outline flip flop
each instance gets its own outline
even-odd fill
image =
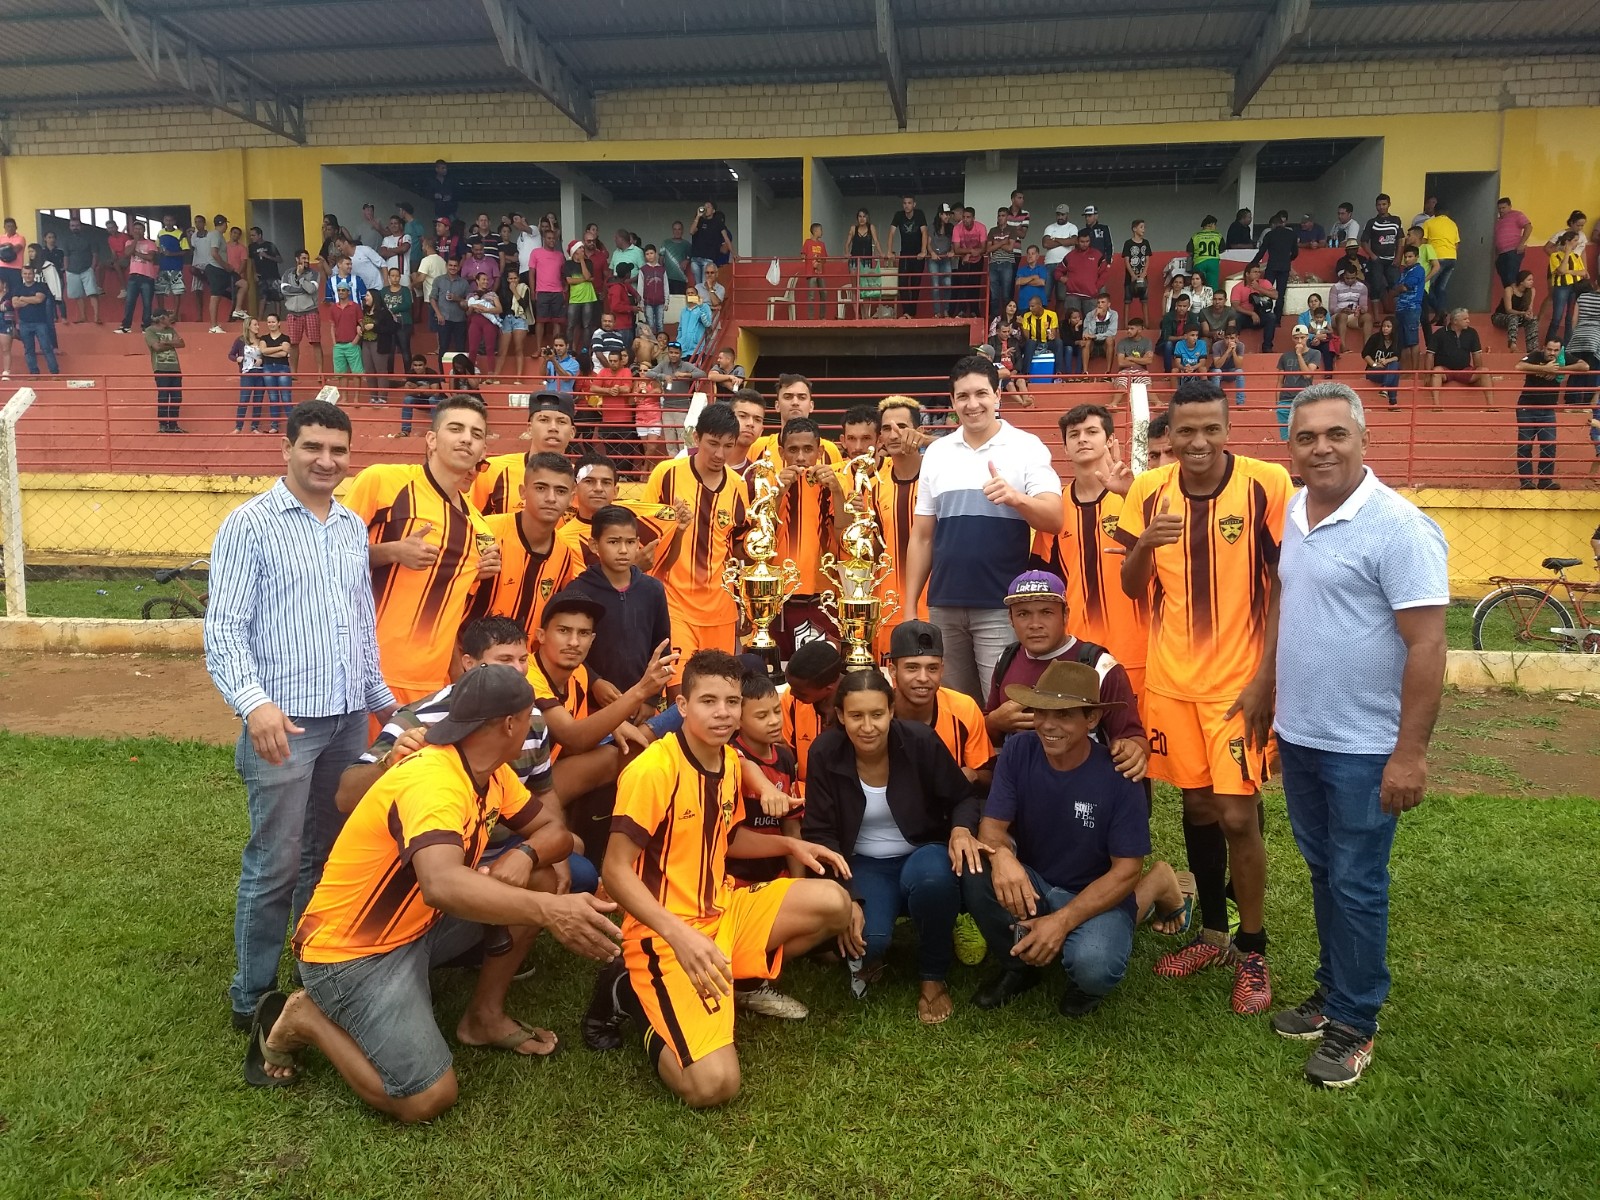
[[[282,1013],[288,997],[280,991],[271,991],[262,996],[254,1012],[250,1032],[250,1040],[244,1062],[244,1078],[250,1086],[260,1088],[278,1088],[293,1085],[300,1080],[299,1062],[295,1053],[276,1051],[267,1046],[267,1039]],[[275,1077],[266,1072],[265,1065],[293,1068],[295,1073],[287,1076]]]
[[[1168,931],[1155,931],[1166,936],[1180,936],[1189,932],[1192,926],[1197,890],[1193,873],[1188,871],[1176,872],[1177,881],[1183,898],[1183,903],[1168,912],[1162,913],[1152,911],[1148,918],[1153,923],[1164,923],[1181,919],[1183,923],[1179,929]]]
[[[478,1044],[466,1043],[458,1043],[473,1049],[510,1052],[518,1057],[543,1061],[555,1058],[565,1049],[565,1043],[551,1031],[546,1031],[555,1039],[553,1047],[546,1053],[520,1053],[517,1048],[531,1039],[537,1041],[538,1030],[533,1026],[521,1020],[514,1019],[515,1029],[490,1042]]]
[[[950,1010],[939,1016],[931,1016],[931,998],[919,995],[917,1004],[918,1018],[921,1023],[926,1026],[934,1026],[945,1022],[953,1013],[953,1002]],[[946,1000],[951,999],[947,990],[945,996]]]

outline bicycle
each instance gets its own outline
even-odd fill
[[[1491,577],[1495,589],[1480,601],[1473,614],[1473,647],[1477,650],[1538,650],[1600,654],[1600,618],[1592,618],[1584,608],[1586,596],[1591,604],[1600,605],[1600,585],[1567,580],[1565,570],[1583,564],[1579,558],[1546,557],[1540,565],[1555,574],[1553,578]],[[1566,592],[1565,604],[1554,595],[1558,587]]]
[[[160,584],[176,583],[180,596],[156,597],[146,601],[141,610],[142,619],[165,619],[202,618],[208,603],[208,591],[198,591],[189,584],[185,574],[199,568],[209,568],[208,560],[198,559],[183,567],[159,570],[154,573],[154,580]]]

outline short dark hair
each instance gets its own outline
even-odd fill
[[[865,424],[871,424],[876,428],[879,416],[878,411],[873,405],[865,404],[856,404],[847,409],[841,418],[840,423],[841,430],[852,425]]]
[[[764,670],[746,670],[741,686],[742,698],[746,701],[760,701],[777,694],[776,686]]]
[[[1190,375],[1183,378],[1175,390],[1168,409],[1169,417],[1174,410],[1183,405],[1223,401],[1226,417],[1226,395],[1224,389],[1215,382],[1208,378]]]
[[[1169,436],[1170,417],[1165,413],[1160,413],[1151,418],[1148,427],[1147,438],[1155,438]]]
[[[849,695],[860,692],[876,692],[882,694],[888,701],[891,712],[894,704],[894,695],[892,687],[882,671],[874,667],[862,670],[854,670],[845,674],[840,680],[834,694],[834,708],[841,711],[845,698]]]
[[[590,523],[592,537],[598,539],[605,529],[616,527],[638,528],[638,519],[632,511],[619,505],[611,504],[600,508],[594,515]]]
[[[819,638],[804,643],[791,655],[784,668],[787,679],[793,682],[826,684],[832,682],[843,669],[843,659],[838,648],[826,640]]]
[[[1202,227],[1209,225],[1213,225],[1218,222],[1218,218],[1213,214],[1207,213],[1202,219],[1201,223]]]
[[[812,384],[808,377],[795,373],[787,373],[778,375],[776,387],[780,393],[787,388],[797,383],[804,384],[808,391],[812,391]]]
[[[713,649],[702,649],[694,652],[685,663],[680,685],[680,693],[685,696],[692,695],[695,685],[704,677],[725,679],[742,687],[745,671],[743,664],[731,654],[725,651]]]
[[[462,652],[474,658],[481,658],[491,647],[499,645],[529,645],[529,636],[524,627],[515,619],[507,616],[488,616],[467,621],[461,627],[458,634],[458,642]]]
[[[563,455],[552,452],[536,452],[528,455],[525,460],[525,473],[530,474],[535,471],[544,471],[553,473],[572,479],[575,472],[570,461]]]
[[[307,426],[319,426],[352,435],[352,423],[348,414],[337,406],[322,400],[311,399],[299,403],[289,415],[286,428],[286,437],[290,444],[295,444],[302,429]]]
[[[440,427],[444,414],[450,410],[466,409],[488,421],[488,409],[481,399],[466,393],[454,393],[448,395],[435,406],[430,427],[436,432]]]
[[[696,438],[708,435],[720,437],[737,436],[740,430],[738,419],[732,410],[731,406],[725,403],[713,403],[705,407],[700,413],[695,430]]]
[[[737,389],[727,400],[728,404],[747,403],[756,405],[765,411],[766,401],[758,389],[748,386]]]
[[[809,434],[817,438],[819,445],[822,439],[820,427],[817,422],[807,417],[798,417],[790,420],[784,424],[779,436],[779,445],[785,443],[791,436]]]
[[[982,375],[989,383],[992,389],[998,392],[1000,387],[1000,378],[998,368],[994,361],[982,355],[972,354],[960,358],[952,368],[949,374],[949,380],[952,396],[958,380],[970,375]]]
[[[1512,203],[1511,199],[1507,196],[1502,196],[1497,199],[1497,204],[1504,204],[1510,206]]]
[[[1111,436],[1115,430],[1113,416],[1107,408],[1099,404],[1085,403],[1074,406],[1060,418],[1058,424],[1063,440],[1070,430],[1086,422],[1092,418],[1098,418],[1106,435]]]
[[[587,467],[602,467],[611,471],[614,478],[618,478],[620,474],[616,462],[608,456],[600,452],[591,450],[583,454],[576,463],[575,474]]]
[[[1391,202],[1390,196],[1386,193],[1379,193],[1375,198],[1375,203],[1379,201],[1386,202]]]

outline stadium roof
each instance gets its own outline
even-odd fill
[[[115,107],[200,101],[303,142],[305,99],[335,95],[526,89],[542,94],[591,135],[596,135],[595,94],[641,87],[880,80],[904,125],[906,80],[993,72],[1011,74],[1085,70],[1214,68],[1234,71],[1234,112],[1240,112],[1279,63],[1600,53],[1600,0],[1130,0],[1118,6],[1099,0],[692,0],[290,0],[0,0],[0,110]]]

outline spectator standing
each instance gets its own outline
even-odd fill
[[[314,268],[308,250],[298,250],[291,272],[281,280],[280,288],[283,294],[286,317],[286,330],[291,344],[291,366],[294,373],[299,374],[300,345],[307,343],[314,349],[318,375],[324,370],[321,339],[321,324],[318,303],[322,282],[318,271]]]
[[[441,364],[447,353],[466,350],[467,315],[464,305],[472,286],[461,275],[461,261],[457,258],[449,258],[446,263],[446,275],[434,281],[432,295],[432,307],[438,330],[438,348]]]
[[[228,229],[228,237],[224,250],[228,266],[230,293],[234,319],[242,320],[249,316],[247,305],[248,297],[246,288],[249,257],[249,250],[244,240],[244,229],[235,226]]]
[[[1124,243],[1122,250],[1125,272],[1125,303],[1130,314],[1135,300],[1139,302],[1141,315],[1148,317],[1148,270],[1152,248],[1146,237],[1146,222],[1142,219],[1135,219],[1131,226],[1131,236]]]
[[[1031,225],[1031,217],[1024,205],[1025,196],[1021,190],[1014,190],[1011,195],[1009,205],[1003,212],[1003,217],[1000,223],[1007,229],[1015,246],[1019,250],[1026,243]]]
[[[675,455],[685,444],[685,421],[697,380],[704,379],[705,372],[687,360],[678,341],[669,341],[666,345],[666,356],[647,373],[649,378],[659,383],[662,435],[665,439],[667,455]]]
[[[144,330],[144,340],[151,359],[157,394],[158,433],[179,434],[187,432],[178,425],[179,411],[182,400],[182,378],[178,352],[184,345],[184,340],[172,326],[173,315],[169,310],[157,310],[153,324]]]
[[[866,209],[858,209],[849,235],[847,261],[848,268],[855,281],[858,319],[866,314],[862,302],[878,297],[876,269],[879,262],[884,256],[877,229]],[[870,275],[870,283],[863,280]]]
[[[1432,275],[1429,291],[1429,303],[1436,316],[1442,321],[1448,312],[1448,285],[1457,263],[1458,248],[1461,238],[1457,225],[1449,215],[1447,206],[1438,203],[1434,213],[1422,226],[1422,236],[1434,253],[1438,267]]]
[[[292,378],[290,363],[291,342],[283,331],[276,314],[270,313],[264,318],[265,329],[258,342],[262,356],[262,368],[269,423],[268,432],[277,433],[289,414],[290,409]]]
[[[1541,351],[1530,347],[1528,354],[1516,367],[1524,379],[1516,408],[1517,436],[1517,467],[1520,490],[1558,490],[1560,485],[1554,479],[1556,451],[1556,405],[1563,382],[1562,346],[1559,339],[1548,338]]]
[[[566,286],[567,316],[567,336],[569,344],[575,347],[586,345],[594,328],[598,325],[600,307],[596,282],[595,265],[591,260],[585,242],[575,241],[568,248],[568,258],[562,268],[562,276]]]
[[[281,268],[283,260],[280,252],[274,243],[265,239],[263,229],[254,226],[249,229],[247,253],[254,277],[256,310],[264,313],[281,313],[283,309],[283,299],[281,287]]]
[[[671,236],[662,242],[659,251],[662,264],[666,270],[670,295],[682,295],[687,285],[687,271],[692,251],[692,244],[685,234],[684,224],[680,221],[674,221],[671,227]]]
[[[1097,206],[1091,204],[1085,206],[1081,212],[1085,222],[1079,233],[1087,233],[1090,239],[1090,244],[1100,252],[1103,260],[1108,266],[1114,254],[1112,235],[1108,227],[1100,222]]]
[[[953,274],[956,315],[972,317],[981,315],[985,290],[984,252],[988,242],[988,229],[975,220],[975,209],[966,206],[963,210],[962,220],[956,224],[951,235],[956,261]]]
[[[1252,220],[1253,214],[1250,208],[1242,208],[1237,211],[1235,220],[1230,224],[1224,239],[1226,249],[1254,249],[1256,244]]]
[[[336,240],[336,246],[341,254],[350,259],[352,272],[361,282],[365,292],[376,292],[384,286],[385,263],[378,251],[369,246],[356,243],[347,235]]]
[[[21,268],[21,281],[10,289],[8,303],[13,313],[18,337],[22,344],[27,371],[31,375],[39,375],[38,354],[43,353],[48,372],[59,375],[59,365],[56,357],[51,315],[51,292],[32,265]]]
[[[1274,290],[1275,302],[1270,314],[1263,314],[1264,328],[1262,351],[1271,353],[1278,324],[1283,315],[1292,264],[1299,254],[1300,240],[1297,231],[1287,227],[1288,213],[1283,209],[1273,215],[1269,229],[1263,233],[1258,253],[1250,265],[1262,265],[1264,277]]]
[[[405,231],[407,223],[397,214],[389,218],[378,251],[386,270],[399,267],[403,274],[409,274],[411,267],[411,246]]]
[[[808,318],[813,321],[825,318],[827,314],[826,281],[825,277],[828,254],[823,235],[823,225],[813,222],[809,228],[809,236],[803,241],[801,249],[801,267],[804,274],[808,309]],[[659,335],[660,329],[655,327],[653,331]]]
[[[1395,286],[1394,312],[1402,355],[1403,365],[1412,370],[1420,370],[1424,351],[1421,335],[1422,308],[1424,304],[1427,276],[1419,261],[1420,247],[1407,244],[1402,251],[1400,275]]]
[[[411,291],[402,284],[402,268],[392,265],[386,273],[386,284],[379,297],[392,318],[392,345],[385,351],[383,369],[386,374],[396,374],[396,362],[402,372],[410,361],[411,332],[413,325],[413,297]]]
[[[443,158],[436,160],[431,190],[435,218],[450,221],[455,217],[458,207],[453,180],[449,176],[447,163]]]
[[[1557,232],[1546,242],[1544,247],[1547,252],[1554,251],[1562,234],[1569,231],[1576,234],[1576,243],[1572,249],[1582,257],[1586,252],[1588,241],[1584,228],[1587,218],[1582,210],[1572,210],[1563,230]]]
[[[610,274],[614,277],[621,277],[622,273],[620,269],[624,263],[630,266],[632,279],[637,281],[645,263],[645,255],[642,247],[628,230],[618,229],[613,236],[614,249],[609,261]],[[631,329],[631,325],[624,325],[624,329]]]
[[[73,323],[84,323],[92,317],[94,324],[101,324],[99,301],[100,289],[97,279],[97,269],[99,265],[98,242],[82,224],[75,209],[68,221],[68,228],[62,239],[63,265],[65,280],[65,295],[69,305],[74,300],[78,302],[78,317]]]
[[[528,274],[534,293],[534,339],[536,352],[548,349],[557,337],[565,334],[567,309],[565,268],[568,262],[559,247],[557,233],[552,229],[541,230],[539,247],[530,250]]]
[[[990,229],[986,247],[989,261],[988,280],[990,313],[998,312],[1013,298],[1015,271],[1018,255],[1018,247],[1006,221],[1009,210],[1001,207],[997,212],[996,222]]]
[[[226,219],[214,230],[208,227],[204,216],[196,216],[194,226],[188,237],[192,258],[191,276],[197,300],[197,316],[209,316],[209,333],[218,334],[225,332],[221,326],[218,311],[218,304],[224,297],[231,296],[224,248]],[[202,289],[208,294],[204,309],[200,308]]]
[[[160,249],[154,290],[158,305],[165,307],[162,297],[171,297],[175,318],[181,309],[182,299],[188,289],[184,279],[183,270],[190,244],[186,235],[177,225],[173,213],[163,214],[162,225],[155,239]]]
[[[1056,205],[1054,213],[1054,221],[1045,227],[1041,236],[1041,246],[1043,250],[1045,262],[1052,267],[1058,265],[1069,249],[1075,245],[1078,228],[1070,219],[1070,206],[1064,202]]]
[[[1295,398],[1290,451],[1295,472],[1307,482],[1288,504],[1280,563],[1280,626],[1303,634],[1276,640],[1276,720],[1287,812],[1298,845],[1310,870],[1319,949],[1316,989],[1300,1006],[1274,1014],[1272,1028],[1283,1037],[1321,1041],[1303,1069],[1309,1082],[1336,1089],[1354,1085],[1371,1060],[1378,1012],[1387,994],[1388,863],[1398,816],[1422,802],[1427,781],[1426,750],[1439,708],[1446,659],[1445,608],[1450,599],[1445,538],[1434,522],[1377,479],[1363,461],[1367,442],[1364,411],[1354,391],[1340,384],[1323,384]]]
[[[1521,273],[1524,253],[1532,233],[1532,224],[1524,213],[1514,208],[1508,196],[1497,199],[1493,236],[1496,270],[1502,287],[1508,288],[1514,285]]]
[[[462,276],[475,286],[479,275],[488,275],[492,289],[498,285],[501,269],[498,253],[489,250],[480,236],[475,234],[469,237],[467,254],[462,263]]]
[[[914,318],[922,315],[921,306],[924,291],[929,235],[927,219],[913,196],[902,196],[900,211],[891,223],[891,246],[897,254],[897,299],[900,316]]]
[[[690,266],[696,285],[704,280],[704,267],[722,260],[722,255],[732,255],[733,248],[725,217],[716,207],[713,201],[707,199],[696,212],[689,229],[691,247]]]
[[[362,306],[352,300],[350,289],[341,283],[336,289],[335,302],[329,314],[333,335],[333,371],[336,375],[347,374],[358,377],[354,387],[359,388],[363,369],[361,345],[362,335]]]
[[[423,240],[428,234],[428,228],[417,216],[413,205],[405,201],[401,201],[396,206],[402,222],[402,234],[407,247],[407,261],[404,265],[403,275],[408,276],[416,270],[423,256]]]
[[[1583,236],[1581,232],[1568,228],[1554,238],[1555,247],[1549,257],[1549,275],[1551,302],[1551,319],[1546,335],[1547,340],[1559,334],[1563,341],[1571,336],[1575,309],[1574,299],[1589,288],[1587,267],[1583,252],[1579,247]]]
[[[691,287],[685,291],[685,306],[679,320],[676,339],[684,354],[691,357],[696,354],[714,320],[714,314],[710,305],[703,302],[697,288]]]
[[[941,205],[929,235],[928,274],[933,315],[937,317],[949,317],[952,307],[952,274],[954,263],[954,250],[952,232],[957,222],[950,203],[946,202]]]
[[[1391,199],[1387,194],[1379,194],[1375,201],[1375,214],[1364,224],[1360,238],[1361,244],[1368,254],[1366,271],[1369,293],[1376,312],[1381,314],[1390,303],[1390,295],[1398,281],[1400,270],[1400,254],[1404,241],[1404,228],[1390,210]]]
[[[660,253],[654,245],[644,247],[644,265],[640,273],[639,290],[645,323],[655,337],[659,338],[664,332],[665,310],[669,294],[669,280],[666,267],[660,260]]]
[[[505,379],[508,364],[512,366],[511,376],[519,380],[523,374],[525,363],[525,343],[530,321],[533,317],[533,303],[532,294],[519,268],[513,264],[508,264],[500,280],[498,291],[501,314],[501,325],[498,353],[493,372],[497,379]]]
[[[242,434],[248,409],[252,410],[250,414],[252,433],[260,433],[260,424],[265,398],[265,389],[261,350],[258,339],[260,334],[259,322],[245,321],[240,334],[231,347],[227,358],[239,367],[239,397],[234,434]]]
[[[1096,300],[1109,274],[1109,255],[1102,253],[1093,243],[1093,236],[1089,228],[1083,228],[1076,234],[1076,245],[1069,251],[1054,271],[1064,311],[1073,309],[1086,313],[1096,307]]]
[[[1037,245],[1030,245],[1017,266],[1015,282],[1015,296],[1020,310],[1027,311],[1036,297],[1045,306],[1049,306],[1052,288],[1051,272],[1044,262]]]

